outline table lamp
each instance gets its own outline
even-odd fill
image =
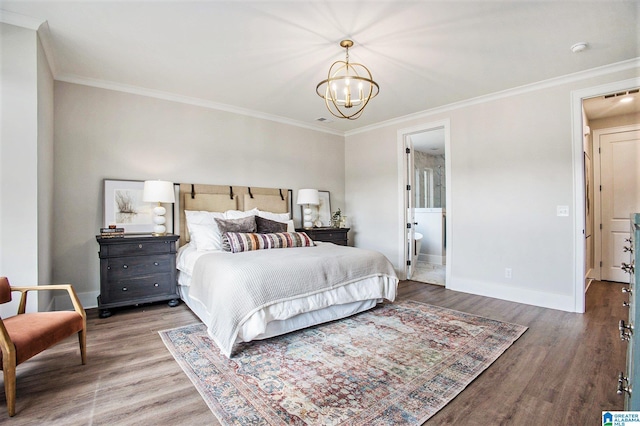
[[[313,228],[313,221],[311,205],[319,205],[319,197],[318,190],[314,189],[299,189],[297,195],[297,205],[304,205],[303,212],[303,227],[307,229]]]
[[[175,201],[174,186],[172,182],[156,180],[144,181],[143,198],[143,202],[154,202],[158,205],[153,209],[154,215],[153,219],[154,225],[153,236],[161,236],[166,235],[166,228],[165,226],[166,220],[165,216],[166,210],[160,203],[174,203]]]

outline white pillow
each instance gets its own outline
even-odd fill
[[[265,211],[261,211],[257,209],[253,209],[257,211],[257,215],[263,218],[287,224],[287,232],[295,232],[295,226],[293,220],[290,219],[290,213],[274,213]]]
[[[259,209],[255,208],[249,211],[229,210],[224,213],[224,219],[239,219],[251,216],[254,216],[258,215],[258,210]]]
[[[194,243],[198,251],[222,250],[222,236],[214,219],[224,219],[224,213],[220,212],[194,211],[185,210],[186,221],[190,237],[190,241]]]

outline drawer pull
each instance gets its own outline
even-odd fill
[[[128,269],[128,267],[125,263],[123,266],[124,269]]]
[[[633,326],[630,324],[625,324],[625,320],[620,320],[619,323],[620,339],[623,341],[628,341],[630,340],[633,333]]]
[[[142,249],[144,247],[142,246],[144,245],[140,244],[139,243],[138,248]]]
[[[128,288],[127,287],[123,287],[122,290],[123,291],[128,291]]]
[[[159,287],[159,284],[158,283],[154,283],[154,287]]]
[[[158,262],[154,262],[154,266],[159,266],[159,263]]]
[[[623,395],[625,393],[631,395],[631,387],[629,386],[629,382],[627,377],[625,377],[623,372],[620,372],[618,378],[617,394],[619,395]]]

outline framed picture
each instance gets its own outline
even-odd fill
[[[103,227],[114,225],[125,229],[125,233],[149,233],[153,232],[154,225],[153,220],[153,209],[156,204],[142,201],[143,197],[144,181],[114,180],[104,179],[104,206]],[[167,209],[165,225],[168,233],[173,233],[173,210],[172,206],[165,206]]]
[[[318,214],[318,220],[322,227],[327,227],[331,226],[331,216],[330,195],[330,191],[326,191],[318,190],[319,197]]]

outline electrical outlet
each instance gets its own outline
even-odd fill
[[[509,279],[512,278],[512,269],[510,268],[505,268],[505,278]]]
[[[561,217],[565,217],[569,216],[569,206],[562,206],[558,205],[557,208],[557,216]]]

